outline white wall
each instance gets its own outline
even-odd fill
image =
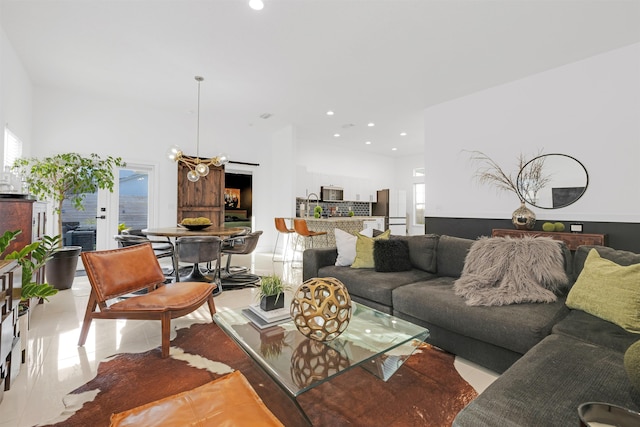
[[[473,178],[474,169],[465,150],[481,150],[508,171],[516,172],[518,154],[534,155],[541,149],[546,153],[563,153],[578,158],[587,168],[590,178],[588,190],[579,201],[565,208],[553,210],[534,209],[539,220],[566,220],[640,222],[640,109],[640,44],[636,44],[432,107],[425,111],[426,216],[450,217],[509,218],[520,202],[513,193],[497,193],[494,187],[478,185]]]
[[[365,153],[332,145],[316,144],[308,142],[297,141],[297,164],[295,192],[297,197],[305,197],[310,193],[315,193],[319,195],[321,186],[336,186],[344,188],[344,200],[353,200],[370,201],[371,195],[375,201],[376,191],[385,188],[391,188],[395,186],[395,174],[393,158],[381,155]]]

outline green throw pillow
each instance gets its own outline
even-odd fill
[[[374,242],[377,240],[388,240],[390,235],[390,230],[386,230],[385,232],[375,237],[368,237],[359,233],[357,234],[356,251],[356,256],[350,268],[375,268],[374,255]]]
[[[630,380],[632,384],[637,391],[640,391],[640,341],[636,341],[635,343],[630,346],[627,350],[624,355],[624,366]]]
[[[615,324],[632,333],[640,333],[640,271],[640,264],[634,264],[627,266],[622,266],[612,261],[600,257],[596,249],[591,249],[586,259],[582,270],[567,297],[566,304],[569,308],[581,310]]]

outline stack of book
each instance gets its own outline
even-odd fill
[[[287,321],[291,318],[290,314],[289,307],[267,311],[261,310],[259,303],[253,304],[242,310],[243,315],[249,319],[252,323],[260,329],[264,329]]]

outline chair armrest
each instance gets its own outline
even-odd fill
[[[303,282],[314,277],[318,277],[318,271],[321,267],[335,265],[337,257],[337,248],[334,247],[330,248],[320,248],[308,249],[303,252]]]

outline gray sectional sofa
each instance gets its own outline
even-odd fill
[[[530,303],[488,307],[468,306],[463,298],[454,294],[453,283],[461,275],[467,253],[474,241],[450,236],[426,235],[394,238],[407,239],[412,267],[409,271],[384,273],[369,269],[355,269],[335,266],[337,248],[307,249],[303,256],[303,280],[315,277],[335,277],[345,284],[353,300],[426,327],[430,330],[429,343],[502,374],[497,380],[459,414],[453,426],[554,426],[579,425],[577,406],[588,401],[603,401],[636,410],[640,409],[640,398],[627,377],[623,364],[624,352],[640,335],[628,332],[614,324],[578,310],[570,310],[565,304],[566,297],[561,295],[555,303]],[[565,271],[573,283],[582,269],[587,253],[594,246],[582,246],[573,254],[564,247]],[[596,246],[601,256],[622,265],[640,263],[640,255]]]

